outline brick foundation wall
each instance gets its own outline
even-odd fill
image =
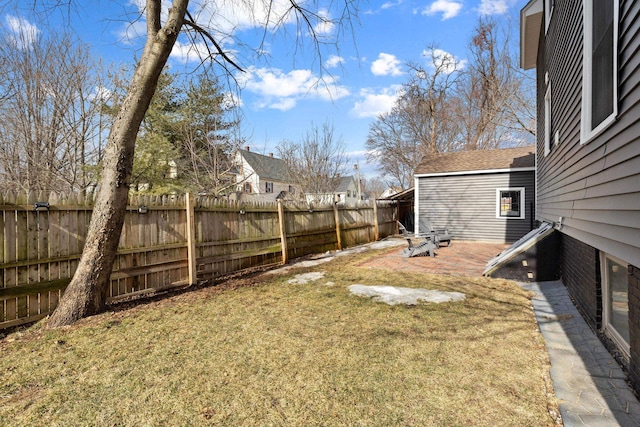
[[[563,282],[568,289],[578,308],[589,325],[595,330],[599,329],[602,324],[602,309],[600,263],[597,249],[567,235],[562,234],[561,243],[562,250],[561,271]]]
[[[640,268],[629,265],[628,273],[629,281],[629,313],[630,335],[630,359],[629,373],[632,384],[636,391],[640,394]]]

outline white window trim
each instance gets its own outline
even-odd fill
[[[551,81],[548,81],[547,88],[545,93],[544,102],[545,127],[544,132],[545,143],[544,148],[544,153],[545,157],[550,154],[551,150],[552,140],[551,130],[552,132],[551,119],[552,121],[551,112]]]
[[[554,0],[545,0],[544,8],[545,12],[545,35],[548,31],[549,25],[552,17],[554,8],[555,2]]]
[[[610,313],[608,308],[610,303],[609,296],[608,270],[606,263],[607,259],[611,260],[625,267],[629,264],[611,255],[601,252],[600,253],[600,258],[602,277],[602,295],[603,311],[602,309],[603,318],[602,331],[614,342],[628,360],[630,356],[630,344],[626,342],[624,338],[610,325]]]
[[[513,188],[500,188],[496,189],[496,218],[503,220],[512,220],[525,219],[525,210],[526,206],[525,201],[525,187],[515,187]],[[501,199],[501,191],[520,191],[520,216],[516,217],[514,216],[510,217],[502,216],[500,215]]]
[[[583,0],[583,20],[584,24],[583,33],[583,66],[582,99],[581,134],[580,144],[586,144],[602,132],[616,119],[618,112],[617,104],[618,100],[618,39],[619,15],[619,0],[612,0],[614,9],[613,50],[613,110],[612,114],[605,119],[595,128],[591,130],[590,127],[592,110],[591,105],[592,91],[590,82],[592,77],[592,59],[591,55],[592,47],[592,28],[589,24],[592,20],[593,13],[591,0]]]

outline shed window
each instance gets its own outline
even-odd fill
[[[583,54],[583,88],[582,111],[581,142],[586,142],[606,128],[615,118],[617,111],[617,46],[618,24],[618,0],[607,1],[589,0],[584,0],[584,31]]]
[[[525,197],[525,188],[510,188],[508,189],[499,189],[496,191],[497,201],[496,214],[497,218],[512,219],[524,219],[525,217],[524,209]]]

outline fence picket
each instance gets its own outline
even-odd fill
[[[342,247],[370,241],[378,233],[382,238],[395,232],[395,206],[378,205],[375,209],[369,205],[356,208],[325,206],[312,207],[291,202],[250,204],[212,198],[194,198],[193,202],[182,196],[134,196],[130,198],[108,294],[111,301],[210,279],[255,266],[274,265],[295,257],[337,249],[338,229]],[[9,192],[0,197],[0,329],[37,320],[54,310],[63,290],[59,288],[70,280],[77,267],[89,224],[94,194],[17,194]],[[34,210],[32,201],[50,201],[50,210]],[[196,236],[189,250],[188,235]],[[144,213],[138,211],[140,205],[149,209]],[[188,221],[187,206],[194,215]],[[189,268],[190,259],[196,263]]]

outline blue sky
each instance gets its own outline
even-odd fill
[[[250,11],[237,6],[239,2],[226,0],[208,1],[192,0],[190,10],[200,23],[208,24],[223,35],[221,44],[246,72],[234,74],[241,87],[239,100],[243,113],[243,129],[253,150],[261,153],[276,152],[277,143],[283,139],[299,141],[310,128],[328,122],[333,125],[335,134],[343,138],[352,163],[358,163],[365,175],[374,176],[374,166],[365,164],[364,153],[369,126],[377,116],[392,108],[398,87],[407,80],[406,63],[426,63],[424,52],[430,46],[435,46],[453,56],[463,68],[470,35],[480,15],[490,15],[499,20],[511,21],[513,45],[517,50],[519,10],[526,4],[525,0],[400,0],[361,2],[357,20],[353,22],[353,33],[340,36],[335,46],[321,47],[319,57],[311,42],[307,31],[298,32],[291,21],[275,35],[269,28],[264,39],[264,30],[246,17],[254,16],[263,21],[264,11],[257,7]],[[138,19],[144,0],[92,0],[74,2],[71,9],[64,8],[48,12],[47,18],[50,24],[67,25],[107,63],[132,63],[135,55],[139,56],[144,38],[144,22]],[[197,67],[202,46],[180,38],[169,61],[172,71],[188,72]],[[33,11],[4,10],[4,25],[38,26],[43,15],[34,16]],[[340,28],[332,22],[314,22],[316,33],[322,41],[334,41]],[[321,7],[317,14],[331,20],[336,20],[338,11]],[[254,49],[260,46],[265,56],[256,57],[237,40]],[[279,6],[288,4],[288,0],[275,0],[275,13]]]

